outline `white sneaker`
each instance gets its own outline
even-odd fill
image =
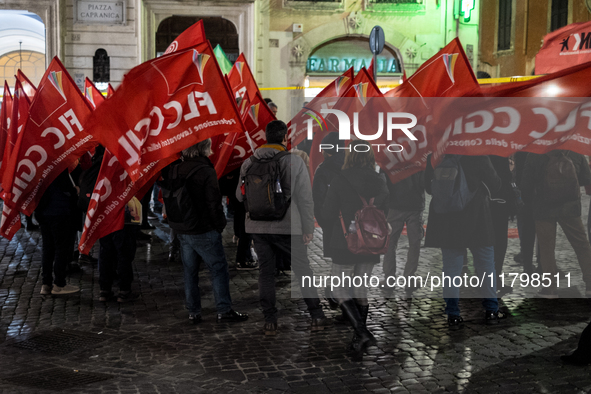
[[[70,294],[75,293],[80,291],[80,288],[72,285],[66,284],[64,287],[54,286],[51,292],[52,295],[59,295]]]
[[[40,293],[42,295],[47,295],[51,294],[52,287],[49,285],[42,285],[42,287]]]

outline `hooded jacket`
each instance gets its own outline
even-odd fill
[[[308,170],[300,156],[290,154],[280,158],[281,181],[282,189],[286,197],[292,201],[285,215],[281,220],[271,221],[253,221],[247,211],[245,226],[248,234],[268,234],[291,235],[314,234],[314,206]],[[266,159],[271,158],[280,152],[287,150],[282,144],[266,144],[255,150],[254,155],[258,159]],[[236,197],[240,202],[244,200],[241,189],[242,182],[252,161],[250,157],[241,165],[239,182],[236,191]]]
[[[351,168],[342,170],[340,174],[333,179],[324,202],[322,215],[326,224],[332,227],[328,244],[328,249],[324,252],[333,258],[333,263],[341,265],[350,265],[358,263],[379,263],[380,255],[355,255],[348,250],[346,241],[339,216],[341,213],[347,229],[356,214],[363,206],[360,196],[364,197],[369,204],[369,199],[374,198],[374,205],[382,210],[387,211],[388,190],[384,174],[377,174],[372,168],[365,167],[363,168]]]

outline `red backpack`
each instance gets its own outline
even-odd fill
[[[374,198],[370,199],[369,204],[364,198],[360,196],[363,203],[363,207],[355,213],[355,232],[348,232],[346,228],[341,213],[340,219],[349,251],[354,254],[367,254],[374,255],[385,254],[388,248],[389,236],[389,228],[384,212],[374,205]]]

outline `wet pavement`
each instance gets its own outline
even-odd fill
[[[485,326],[480,300],[462,299],[461,304],[465,325],[463,330],[450,332],[446,323],[443,300],[419,292],[417,298],[405,299],[401,293],[385,294],[381,288],[372,289],[368,326],[377,338],[378,347],[371,347],[361,362],[352,360],[347,351],[352,332],[349,326],[336,324],[332,329],[311,333],[304,301],[291,298],[289,276],[281,276],[276,284],[280,311],[279,331],[277,337],[265,337],[262,331],[263,317],[258,305],[258,271],[231,271],[231,290],[235,310],[249,313],[250,319],[245,323],[217,324],[209,277],[206,267],[201,275],[204,323],[194,326],[189,324],[184,306],[183,273],[181,263],[168,263],[167,227],[153,220],[158,229],[151,231],[152,243],[140,243],[134,264],[134,290],[142,295],[138,301],[128,304],[100,303],[97,265],[87,264],[69,279],[83,290],[78,294],[58,297],[41,295],[41,249],[39,232],[20,231],[11,242],[0,238],[0,393],[62,392],[70,393],[183,393],[204,392],[253,393],[409,392],[416,393],[451,392],[480,393],[583,393],[591,391],[591,368],[563,366],[558,357],[576,346],[578,336],[591,317],[591,305],[587,299],[565,298],[581,293],[580,280],[561,292],[561,299],[523,298],[523,292],[501,302],[510,315],[497,326]],[[556,256],[560,269],[579,279],[580,273],[575,255],[560,230]],[[315,273],[329,274],[331,262],[323,260],[320,247],[322,234],[319,229],[308,253]],[[422,249],[420,274],[442,271],[440,250]],[[522,272],[512,258],[519,250],[518,238],[510,238],[506,262],[507,272]],[[228,260],[233,268],[235,251],[231,233],[225,231],[224,238]],[[408,243],[402,235],[398,253],[399,261],[404,262]],[[328,316],[336,315],[323,300]],[[373,271],[381,277],[381,263]],[[590,200],[585,196],[585,214]]]

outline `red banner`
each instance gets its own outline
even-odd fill
[[[94,111],[87,124],[88,130],[108,149],[115,155],[133,180],[138,180],[140,175],[139,171],[143,163],[149,163],[169,157],[203,140],[219,134],[243,131],[243,126],[235,102],[225,83],[208,41],[188,50],[180,51],[149,61],[133,69],[124,80],[113,96]]]
[[[113,93],[114,95],[115,89],[110,85],[112,84],[108,83],[107,91],[107,95],[106,97],[107,99],[111,97],[112,97]]]
[[[27,215],[31,215],[44,191],[54,179],[79,157],[96,144],[83,126],[91,112],[91,108],[62,64],[56,56],[52,61],[41,80],[38,91],[31,105],[28,118],[22,131],[19,135],[13,152],[7,165],[3,180],[4,190],[3,199]]]
[[[7,82],[5,80],[3,95],[3,99],[0,111],[0,175],[2,172],[2,164],[5,159],[7,160],[9,158],[4,156],[5,149],[9,131],[13,104],[13,99]],[[0,190],[1,192],[1,185]]]
[[[244,98],[247,91],[252,97],[260,91],[259,90],[253,75],[247,62],[243,53],[241,53],[237,59],[228,75],[228,81],[235,98]]]
[[[160,162],[154,162],[142,167],[138,181],[134,183],[115,157],[106,149],[87,213],[79,246],[80,253],[87,254],[98,239],[123,228],[124,224],[124,212],[126,204],[137,194],[139,198],[144,186],[150,183],[161,169],[176,159],[176,155]]]
[[[591,61],[591,22],[586,22],[582,23],[576,23],[565,26],[549,34],[544,37],[542,47],[536,56],[535,67],[535,73],[539,75],[556,72],[573,66]]]
[[[352,85],[355,76],[352,68],[351,68],[338,77],[320,92],[315,98],[302,108],[298,114],[292,118],[288,125],[288,149],[292,146],[296,146],[302,142],[307,136],[308,124],[316,121],[312,116],[315,112],[319,113],[321,108],[326,109],[332,108],[336,103],[339,97],[346,93]]]
[[[176,38],[169,46],[166,50],[164,54],[168,54],[179,51],[189,48],[206,41],[205,33],[203,25],[203,20],[200,20],[194,24],[187,29]]]
[[[105,101],[105,97],[102,94],[90,80],[87,76],[85,82],[84,96],[88,101],[91,105],[94,110],[101,104]]]

